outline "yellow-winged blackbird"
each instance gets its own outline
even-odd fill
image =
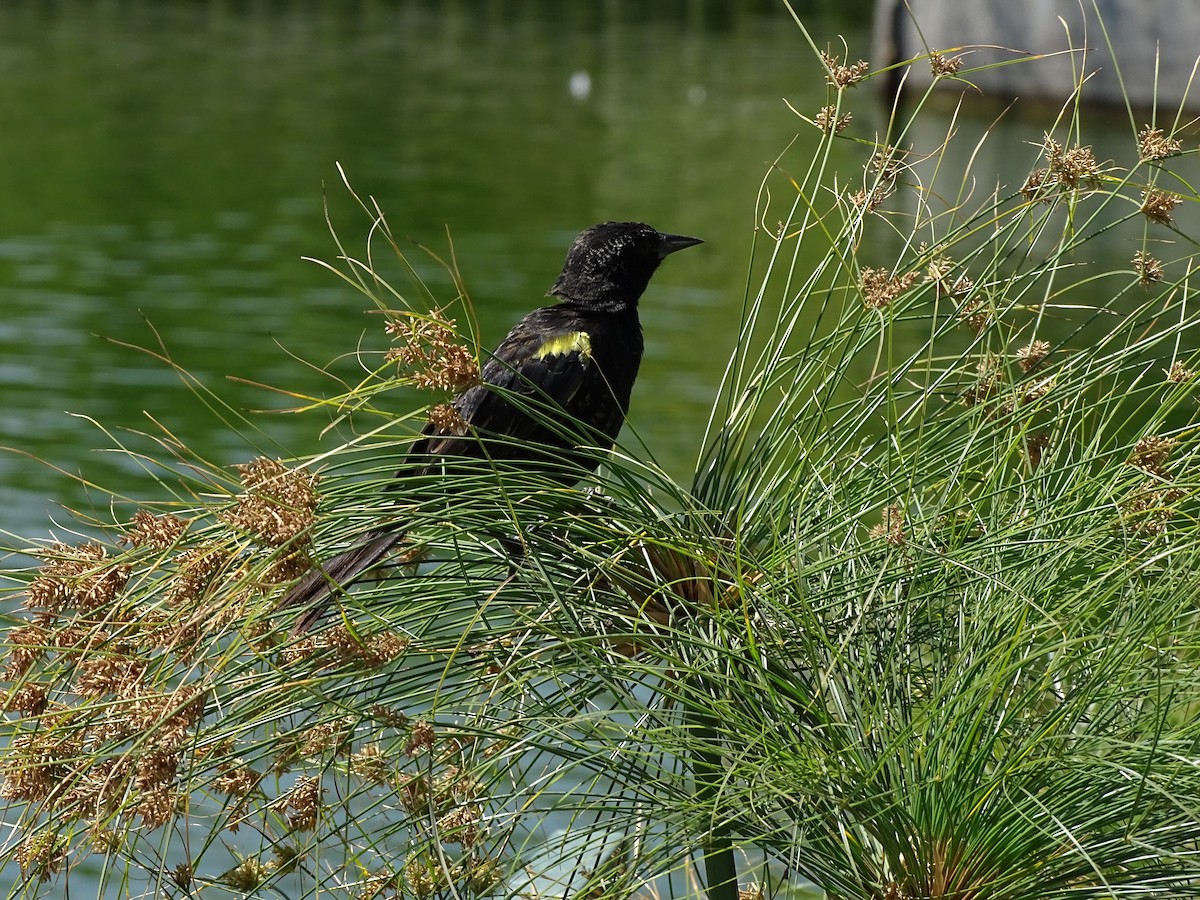
[[[452,404],[466,427],[448,431],[428,424],[410,451],[398,476],[433,472],[435,464],[457,458],[488,459],[538,471],[565,483],[573,483],[598,467],[599,454],[610,450],[623,424],[644,348],[637,304],[653,274],[667,254],[702,242],[697,238],[661,233],[643,223],[607,222],[582,231],[570,248],[561,273],[548,293],[562,301],[530,312],[512,329],[482,368],[482,382],[458,394]],[[391,527],[368,533],[351,548],[309,573],[285,597],[280,606],[307,605],[293,631],[305,632],[321,616],[333,592],[345,588],[403,538],[403,528]]]

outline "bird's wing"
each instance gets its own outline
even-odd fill
[[[506,438],[517,444],[545,436],[545,419],[561,419],[553,411],[572,408],[572,402],[584,385],[593,367],[590,335],[576,323],[555,328],[546,327],[546,323],[526,320],[513,329],[482,368],[482,384],[468,389],[453,403],[461,418],[475,433]],[[441,433],[429,428],[418,452],[435,455],[477,455],[478,447],[461,435]],[[546,415],[530,414],[530,409],[540,406],[548,411]]]

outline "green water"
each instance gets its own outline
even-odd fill
[[[340,162],[358,192],[377,198],[396,233],[444,249],[448,229],[489,345],[517,318],[541,301],[575,232],[599,220],[627,217],[707,239],[703,248],[676,257],[659,273],[644,302],[647,354],[630,424],[662,465],[683,478],[689,471],[740,312],[756,190],[768,164],[802,126],[781,100],[825,96],[813,63],[785,9],[772,3],[554,4],[543,3],[161,4],[148,3],[4,4],[0,11],[0,286],[6,310],[0,325],[0,444],[29,455],[0,454],[0,531],[43,537],[60,504],[87,510],[104,498],[33,457],[134,497],[153,498],[162,491],[135,463],[97,451],[114,443],[83,415],[112,431],[152,429],[148,414],[204,457],[222,463],[318,451],[326,416],[255,416],[254,446],[206,410],[165,365],[111,341],[154,347],[157,333],[175,361],[238,409],[279,408],[281,397],[228,379],[238,378],[312,395],[335,394],[338,385],[299,359],[356,379],[353,351],[386,346],[366,300],[302,256],[332,259],[337,251],[324,222],[323,191],[347,248],[361,253],[369,222],[353,207],[334,166]],[[449,279],[430,263],[421,272],[444,297]],[[817,24],[832,38],[842,26]]]
[[[338,392],[336,377],[358,380],[354,351],[387,345],[365,299],[304,256],[332,259],[338,252],[325,223],[324,199],[349,250],[360,253],[368,226],[339,181],[339,162],[360,194],[376,197],[396,233],[445,250],[447,227],[489,345],[544,295],[575,232],[599,220],[627,217],[706,239],[704,246],[673,257],[656,277],[643,303],[647,351],[625,443],[641,443],[672,475],[687,479],[736,330],[745,291],[756,194],[771,161],[800,133],[783,164],[801,170],[817,137],[784,103],[811,112],[825,102],[825,88],[808,46],[780,3],[675,2],[62,3],[5,1],[0,7],[0,445],[16,451],[0,453],[0,533],[38,538],[70,526],[60,506],[103,512],[105,497],[55,467],[136,498],[161,499],[162,489],[134,460],[99,451],[156,421],[201,456],[219,463],[319,452],[338,438],[320,435],[328,415],[249,415],[258,432],[234,428],[211,413],[166,364],[122,345],[163,346],[175,362],[238,410],[279,409],[289,401],[248,381],[317,397]],[[1021,121],[1010,113],[975,160],[980,192],[1021,179],[1035,159],[1046,116]],[[934,148],[949,129],[983,131],[998,110],[931,112],[917,141]],[[1128,156],[1128,126],[1118,114],[1093,117],[1099,158]],[[867,54],[868,37],[849,22],[813,17],[809,27],[822,45],[845,33],[855,56]],[[858,134],[869,139],[886,114],[866,87],[853,96]],[[412,257],[439,297],[452,297],[449,278],[417,252]],[[1128,259],[1136,245],[1125,235],[1114,236],[1114,259]],[[963,140],[948,169],[974,152],[973,140]],[[896,252],[879,228],[880,265]],[[836,153],[866,155],[846,141]]]
[[[489,346],[544,295],[575,232],[597,221],[626,217],[706,239],[704,246],[672,258],[657,275],[642,305],[648,350],[625,438],[682,480],[690,476],[714,393],[733,343],[746,287],[756,194],[772,160],[795,138],[780,166],[802,174],[817,137],[783,102],[811,114],[827,100],[823,78],[788,10],[775,2],[550,3],[143,3],[7,3],[0,7],[0,268],[0,445],[18,451],[0,453],[0,532],[41,538],[66,507],[95,511],[105,498],[52,466],[138,499],[161,499],[163,491],[133,460],[107,452],[126,430],[155,430],[150,417],[201,456],[218,463],[318,452],[338,439],[320,434],[328,415],[250,415],[253,430],[214,417],[166,365],[121,344],[164,347],[176,363],[238,410],[279,409],[289,401],[248,381],[314,397],[338,393],[337,377],[358,381],[355,349],[382,350],[387,342],[365,298],[304,257],[335,258],[322,202],[351,253],[362,253],[369,223],[339,181],[339,162],[359,194],[376,198],[396,234],[447,251],[447,228]],[[967,103],[962,112],[926,112],[916,143],[933,148],[952,130],[958,135],[949,171],[975,153],[976,192],[1024,179],[1049,118],[1044,110],[1025,120]],[[849,7],[837,18],[806,17],[815,41],[836,46],[845,33],[853,55],[868,54],[869,40]],[[1119,111],[1088,117],[1100,158],[1128,156],[1129,127]],[[866,84],[850,94],[858,137],[869,139],[886,126],[886,109]],[[411,255],[440,299],[453,297],[449,277],[418,251]],[[834,161],[860,180],[865,146],[839,140]],[[882,224],[863,253],[887,265],[899,246]],[[1112,251],[1128,260],[1136,244],[1124,234]],[[971,134],[994,131],[978,152]]]

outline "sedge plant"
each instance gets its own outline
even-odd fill
[[[112,501],[113,518],[78,543],[20,547],[39,561],[20,573],[22,606],[5,635],[8,721],[0,765],[10,827],[3,848],[15,895],[54,895],[85,871],[107,896],[569,897],[823,895],[842,899],[1189,896],[1200,881],[1200,729],[1196,429],[1199,314],[1192,298],[1194,241],[1176,220],[1198,198],[1187,182],[1180,120],[1131,124],[1126,157],[1102,162],[1083,140],[1082,88],[1031,140],[1028,172],[1012,185],[973,170],[981,155],[955,156],[957,129],[921,147],[932,94],[892,113],[877,138],[848,127],[866,65],[812,45],[830,92],[823,110],[796,110],[817,151],[786,150],[762,184],[741,329],[689,483],[670,479],[643,448],[624,443],[596,477],[574,488],[487,466],[446,481],[417,476],[390,492],[398,444],[446,408],[437,400],[397,419],[379,396],[397,387],[448,390],[477,372],[478,352],[466,288],[438,299],[421,284],[372,201],[366,254],[340,249],[329,269],[383,312],[387,326],[358,383],[296,405],[336,423],[346,439],[313,460],[256,459],[231,471],[194,458],[164,430],[143,460],[165,487],[160,505]],[[314,559],[388,519],[407,522],[409,537],[377,580],[357,586],[321,630],[295,638],[273,604]],[[918,60],[942,79],[970,79],[962,57],[935,50]],[[1135,247],[1126,260],[1088,251],[1116,233]]]

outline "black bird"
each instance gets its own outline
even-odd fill
[[[644,347],[637,304],[655,270],[669,253],[703,242],[694,237],[661,233],[643,223],[608,222],[588,228],[577,237],[567,255],[561,274],[547,293],[560,299],[560,303],[531,311],[509,333],[482,368],[482,382],[460,393],[452,403],[465,426],[449,431],[428,424],[411,449],[398,476],[434,472],[437,465],[455,458],[487,459],[537,471],[566,484],[573,484],[599,465],[597,450],[610,451],[624,422]],[[306,605],[293,630],[303,634],[319,619],[334,592],[346,588],[404,537],[403,528],[391,527],[368,533],[352,547],[306,575],[284,598],[280,607]]]

